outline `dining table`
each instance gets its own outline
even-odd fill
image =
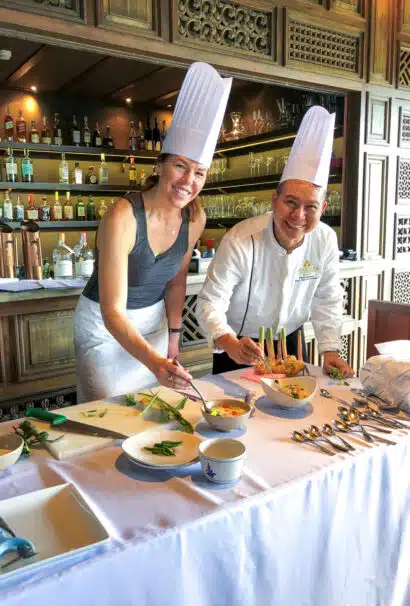
[[[410,436],[406,428],[394,429],[387,436],[396,444],[366,443],[358,433],[343,434],[356,450],[329,455],[307,443],[294,442],[291,431],[331,422],[337,418],[339,402],[321,396],[319,389],[311,402],[300,408],[278,408],[265,396],[261,384],[243,378],[240,370],[217,375],[208,375],[194,382],[208,400],[223,397],[244,398],[248,391],[254,392],[255,410],[244,427],[225,434],[214,430],[203,419],[199,402],[190,399],[182,412],[201,439],[230,436],[243,442],[246,448],[246,458],[241,478],[233,484],[216,484],[206,479],[199,462],[177,470],[151,470],[130,461],[118,441],[104,448],[64,460],[57,460],[42,448],[35,448],[31,457],[24,457],[0,474],[0,501],[67,482],[75,486],[107,531],[110,539],[79,553],[74,552],[24,571],[24,567],[0,581],[1,606],[43,606],[48,603],[63,606],[404,606],[410,605]],[[321,368],[310,366],[310,372],[330,394],[351,402],[353,398],[352,387],[361,387],[357,377],[344,386],[324,375]],[[179,400],[180,395],[161,387],[170,402]],[[0,434],[10,431],[17,421],[0,424]],[[113,398],[101,402],[106,408],[122,399]]]

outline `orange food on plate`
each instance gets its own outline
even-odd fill
[[[295,356],[288,356],[283,360],[269,360],[269,365],[273,374],[285,374],[286,376],[290,376],[295,375],[303,371],[304,367],[304,361],[298,360]],[[254,366],[256,374],[265,375],[267,374],[266,367],[262,361]]]

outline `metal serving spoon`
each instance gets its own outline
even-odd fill
[[[351,409],[358,415],[361,420],[370,420],[382,425],[395,429],[399,429],[402,428],[406,429],[406,426],[395,420],[390,420],[383,416],[379,413],[372,414],[372,409],[367,409],[366,411],[362,411],[352,406]]]
[[[346,446],[349,450],[353,451],[356,449],[349,442],[340,436],[335,432],[330,424],[323,424],[322,428],[322,432],[328,436],[332,436],[336,438]]]
[[[382,433],[386,433],[390,434],[391,430],[385,428],[380,426],[371,425],[371,424],[361,422],[362,417],[356,409],[348,409],[342,406],[338,407],[339,414],[342,418],[342,420],[348,423],[359,424],[359,423],[365,427],[368,427]]]
[[[196,392],[203,404],[206,412],[210,415],[212,408],[208,406],[208,404],[205,399],[203,395],[199,390],[194,384],[192,380],[187,382],[189,383],[189,384],[192,389]],[[175,358],[172,362],[177,366],[181,368],[183,368],[179,361]]]
[[[370,434],[369,432],[365,431],[363,432],[364,428],[360,425],[346,423],[345,421],[334,420],[333,423],[338,430],[346,432],[353,431],[357,431],[361,430],[364,438],[367,442],[372,442],[375,440],[391,445],[395,445],[395,442],[374,434]],[[355,429],[357,427],[360,429]]]
[[[379,396],[364,389],[352,388],[351,391],[361,397],[366,399],[366,400],[379,405],[382,410],[388,410],[392,411],[393,410],[398,411],[399,407],[393,404],[389,400],[384,399]]]
[[[321,439],[325,441],[331,445],[332,447],[336,449],[344,452],[348,452],[350,450],[347,446],[342,446],[332,441],[325,435],[324,435],[316,425],[311,425],[308,430],[310,436],[317,439]]]
[[[336,453],[331,451],[320,444],[313,440],[308,439],[305,435],[298,431],[293,431],[292,434],[292,439],[300,443],[306,443],[306,442],[319,449],[327,454],[332,456],[336,454]]]
[[[327,390],[325,389],[320,389],[320,395],[326,398],[335,400],[347,406],[351,406],[351,404],[345,400],[344,400],[333,395]]]
[[[386,421],[392,426],[403,429],[409,429],[409,426],[400,420],[400,421],[395,418],[388,418],[384,416],[378,411],[372,408],[368,407],[365,411],[367,415],[376,421],[380,420]]]

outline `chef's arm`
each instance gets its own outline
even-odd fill
[[[143,337],[128,318],[126,311],[128,291],[128,256],[134,245],[137,226],[130,203],[123,198],[104,216],[100,223],[97,238],[97,244],[99,255],[99,295],[101,312],[105,327],[124,349],[146,366],[154,373],[160,383],[166,384],[170,373],[177,375],[174,385],[185,386],[190,375],[182,369],[178,368],[157,352]]]
[[[182,325],[182,315],[186,293],[187,275],[194,247],[201,235],[205,226],[206,218],[205,212],[201,209],[201,211],[196,219],[189,224],[189,240],[187,252],[184,256],[180,269],[174,278],[168,282],[164,296],[169,329],[180,329]],[[168,357],[172,359],[178,357],[179,349],[180,332],[171,332],[169,334],[169,344]]]

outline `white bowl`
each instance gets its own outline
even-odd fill
[[[283,379],[278,379],[278,384],[281,386],[294,385],[300,385],[310,395],[303,399],[295,399],[278,390],[275,386],[272,386],[272,379],[261,378],[260,382],[267,397],[277,406],[283,408],[299,408],[304,406],[314,398],[318,387],[318,383],[316,378],[308,376],[304,376],[302,377],[295,377]]]
[[[22,438],[15,433],[9,433],[0,435],[0,471],[6,469],[12,465],[17,462],[22,452],[24,443]]]
[[[225,403],[234,406],[240,407],[244,410],[244,414],[233,417],[213,416],[205,411],[204,407],[202,407],[202,414],[207,423],[212,427],[219,431],[226,432],[232,431],[243,426],[249,418],[252,408],[250,405],[239,399],[229,398],[223,398],[207,402],[209,408],[214,408],[215,406],[219,406]]]
[[[208,480],[217,483],[225,483],[237,480],[241,475],[246,452],[245,446],[241,441],[229,438],[221,439],[217,438],[204,441],[199,445],[199,455],[203,471]]]

